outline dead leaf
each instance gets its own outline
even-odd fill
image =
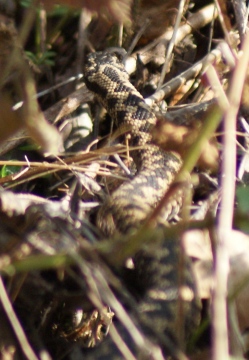
[[[142,0],[139,2],[139,6],[137,10],[137,19],[136,24],[135,33],[144,27],[144,30],[142,36],[139,43],[143,45],[156,38],[162,35],[169,27],[174,25],[180,1],[178,0]]]
[[[249,328],[249,315],[248,311],[249,295],[249,236],[237,230],[232,230],[226,240],[226,244],[229,257],[230,270],[228,282],[228,290],[229,298],[235,300],[236,309],[240,331],[243,333],[245,330]],[[183,236],[183,241],[187,254],[191,257],[195,259],[193,263],[193,268],[197,284],[198,293],[201,298],[210,298],[213,285],[213,259],[208,231],[196,230],[192,230],[186,232]]]
[[[183,242],[185,250],[188,256],[194,259],[193,264],[193,269],[196,281],[197,288],[198,294],[201,299],[208,299],[211,297],[211,293],[213,285],[213,258],[211,249],[209,233],[208,230],[191,230],[184,233],[183,238]]]
[[[152,131],[152,136],[153,142],[159,146],[166,151],[174,151],[180,154],[184,159],[189,149],[198,137],[200,124],[191,124],[191,126],[176,125],[169,121],[166,121],[163,117],[163,119],[158,118],[157,124]],[[216,171],[218,167],[218,162],[219,154],[216,141],[213,137],[210,140],[206,142],[205,146],[199,157],[197,164],[201,169],[209,169],[212,171]]]
[[[12,108],[12,103],[8,94],[4,94],[0,95],[0,142],[2,142],[8,138],[22,128],[22,123],[20,120],[20,112],[18,111],[13,111]]]
[[[61,135],[58,131],[53,125],[49,124],[45,118],[43,113],[37,109],[37,113],[29,113],[25,118],[25,123],[27,131],[31,138],[41,147],[42,151],[45,155],[55,155],[59,153],[63,152],[63,144]]]
[[[130,21],[130,14],[131,0],[52,0],[54,1],[48,0],[42,0],[41,2],[47,10],[51,10],[54,5],[58,4],[65,5],[71,7],[80,9],[84,7],[91,11],[102,15],[104,14],[112,19],[117,22],[121,23]]]
[[[57,154],[63,151],[62,138],[56,128],[47,122],[40,108],[36,98],[36,88],[35,83],[30,66],[25,57],[21,48],[18,43],[17,32],[12,22],[6,23],[0,21],[0,67],[1,65],[0,82],[2,86],[0,97],[0,131],[1,129],[0,141],[4,141],[11,135],[12,135],[22,128],[27,130],[32,139],[41,147],[44,153]],[[23,107],[17,111],[12,111],[13,101],[9,93],[12,92],[17,94],[20,99],[23,99]]]
[[[28,194],[22,193],[17,194],[10,191],[3,191],[1,192],[0,193],[0,212],[10,217],[15,216],[21,215],[25,214],[25,213],[27,209],[30,205],[34,205],[48,203],[50,201],[32,194]]]

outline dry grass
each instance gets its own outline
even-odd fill
[[[76,0],[74,11],[59,6],[55,12],[45,12],[51,9],[28,6],[25,10],[16,0],[13,14],[0,7],[0,152],[1,179],[0,212],[0,352],[3,359],[75,358],[100,359],[100,351],[105,351],[105,345],[91,351],[80,348],[89,346],[86,332],[97,324],[109,326],[113,316],[106,309],[108,304],[122,324],[123,332],[111,327],[110,332],[111,337],[125,359],[136,359],[134,347],[156,359],[165,359],[161,347],[178,360],[209,358],[215,360],[228,359],[232,356],[243,359],[248,349],[242,335],[249,325],[245,312],[246,296],[239,303],[239,294],[231,296],[230,282],[237,289],[242,282],[241,295],[248,287],[247,263],[235,268],[230,242],[231,237],[240,244],[241,235],[247,237],[248,209],[242,206],[239,197],[235,211],[236,187],[244,183],[247,197],[248,105],[247,93],[248,81],[249,39],[246,33],[246,11],[241,4],[216,1],[214,5],[195,1],[191,9],[189,1],[135,1],[130,8],[130,1],[109,1],[101,1],[106,16],[102,16],[98,3],[85,1],[83,11]],[[127,179],[126,166],[134,173],[134,167],[130,158],[129,136],[123,142],[119,132],[108,119],[84,84],[78,73],[87,52],[121,44],[127,51],[126,66],[132,81],[158,116],[159,121],[153,132],[154,141],[166,150],[179,153],[182,159],[182,167],[174,182],[142,227],[135,233],[101,241],[102,235],[95,225],[96,210],[106,196]],[[120,269],[124,262],[144,247],[160,250],[161,242],[173,240],[194,260],[193,265],[204,314],[208,314],[209,337],[203,329],[208,319],[205,315],[188,343],[183,336],[183,325],[178,330],[179,346],[160,334],[155,324],[151,324],[152,338],[144,335],[139,315],[135,309],[135,298],[131,295]],[[165,230],[155,226],[162,210],[180,191],[184,196],[184,205],[179,218]],[[86,315],[83,335],[70,326],[83,308]],[[118,154],[125,165],[122,170],[113,157]],[[189,243],[186,239],[191,230],[199,230],[194,233]],[[243,279],[233,275],[243,269]],[[205,295],[200,287],[207,280]],[[174,269],[181,274],[182,263]],[[181,302],[177,314],[182,316]],[[127,332],[133,340],[127,343]],[[126,13],[121,17],[123,5]],[[24,50],[30,52],[28,59]],[[110,335],[103,343],[110,341]]]

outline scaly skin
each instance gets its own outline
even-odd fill
[[[93,53],[88,56],[84,71],[86,85],[92,91],[114,120],[119,128],[128,130],[131,138],[130,145],[140,148],[130,152],[138,169],[134,178],[125,182],[107,198],[97,213],[97,224],[107,238],[119,233],[124,234],[137,229],[156,206],[171,184],[181,165],[181,160],[178,155],[172,152],[165,152],[151,143],[150,129],[156,124],[156,117],[148,108],[142,96],[129,81],[129,77],[122,62],[122,51],[110,52],[109,51]],[[181,281],[179,281],[180,243],[174,240],[166,241],[162,239],[160,245],[156,244],[154,248],[151,247],[136,254],[134,258],[134,292],[138,292],[136,287],[138,283],[142,290],[137,299],[136,317],[138,325],[155,343],[160,344],[164,352],[168,353],[168,334],[175,335],[178,320],[177,315],[177,307],[179,303],[179,292],[183,293],[185,288],[189,291],[189,299],[181,293],[186,313],[191,317],[192,305],[195,294],[194,286],[189,265],[185,263]],[[118,353],[118,349],[110,345],[110,339],[88,355],[87,359],[122,359]],[[174,209],[175,204],[166,211],[169,216]],[[181,206],[181,198],[176,206]]]
[[[163,196],[179,170],[182,162],[176,153],[163,151],[151,143],[150,129],[156,122],[155,116],[148,108],[142,96],[129,81],[129,77],[119,56],[115,53],[102,52],[104,53],[94,53],[90,55],[85,67],[85,82],[87,86],[97,97],[100,102],[107,110],[116,123],[121,128],[128,129],[131,136],[130,145],[142,148],[131,153],[137,167],[137,173],[133,180],[126,182],[116,190],[101,208],[98,214],[98,226],[108,236],[118,231],[125,233],[132,228],[137,228],[139,224],[145,219]],[[170,215],[171,209],[167,209]]]

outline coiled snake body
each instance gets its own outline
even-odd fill
[[[137,148],[130,153],[137,167],[137,172],[134,178],[124,183],[116,190],[110,196],[101,207],[97,216],[97,224],[106,236],[110,236],[115,233],[126,233],[139,227],[157,204],[164,194],[181,166],[181,160],[177,155],[171,152],[164,152],[151,143],[150,129],[155,125],[156,120],[155,116],[148,108],[142,96],[133,86],[130,82],[122,61],[122,51],[92,53],[88,57],[84,72],[86,85],[95,95],[108,112],[119,127],[131,135],[130,145]],[[177,268],[179,260],[179,245],[172,240],[165,243],[159,248],[141,251],[134,259],[136,276],[141,279],[144,288],[143,295],[138,302],[138,311],[146,315],[147,323],[151,323],[151,327],[155,327],[157,332],[164,336],[169,330],[173,333],[172,323],[176,322],[176,311],[179,295],[178,287],[179,281]],[[187,269],[183,282],[193,293],[194,286]],[[104,358],[115,359],[115,355],[103,349]],[[168,208],[167,215],[175,209]],[[95,355],[94,358],[102,358]],[[98,354],[102,354],[100,349]]]

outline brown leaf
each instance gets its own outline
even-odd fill
[[[4,141],[21,129],[26,129],[31,138],[41,147],[44,153],[57,154],[63,151],[63,144],[61,135],[55,127],[47,122],[43,114],[40,110],[36,99],[30,96],[27,96],[23,108],[13,112],[12,106],[12,102],[8,94],[4,93],[0,97],[0,142]]]
[[[52,154],[56,154],[62,151],[63,149],[61,136],[55,127],[48,123],[40,109],[36,97],[36,88],[35,83],[31,69],[25,57],[21,47],[18,43],[17,32],[12,21],[8,22],[0,22],[0,69],[1,67],[0,80],[2,86],[0,96],[0,141],[6,140],[11,135],[15,133],[22,128],[26,128],[29,134],[37,144],[41,146],[43,152]],[[18,94],[19,98],[23,99],[23,107],[17,111],[12,110],[13,102],[9,94],[10,90],[14,93]]]
[[[228,294],[235,302],[239,326],[242,333],[249,328],[249,315],[248,311],[249,293],[249,236],[239,231],[232,230],[225,240],[229,258],[230,270],[228,281]],[[189,256],[195,259],[193,263],[193,268],[197,284],[198,293],[201,298],[208,298],[211,296],[213,284],[213,259],[208,231],[195,230],[191,230],[184,233],[183,240],[185,250]]]
[[[71,7],[80,9],[84,7],[93,12],[100,14],[104,14],[109,17],[115,21],[120,23],[130,21],[130,14],[131,0],[52,0],[54,1],[48,0],[41,1],[47,10],[51,10],[54,5],[57,4],[66,5]]]
[[[0,97],[0,142],[1,142],[5,140],[22,128],[22,123],[20,120],[20,113],[17,111],[13,111],[12,108],[12,103],[9,96],[6,94],[1,94]]]
[[[193,144],[198,137],[199,133],[199,124],[196,125],[192,124],[188,127],[180,125],[176,125],[171,122],[164,119],[158,119],[156,126],[152,129],[152,137],[153,141],[159,146],[166,151],[174,151],[180,154],[184,158],[192,144]],[[207,168],[212,171],[216,171],[218,164],[218,158],[219,154],[216,143],[215,139],[211,138],[210,140],[206,142],[205,147],[201,153],[197,164],[202,170]]]
[[[22,68],[23,72],[20,76],[20,82],[22,86],[22,92],[24,100],[22,110],[22,118],[23,124],[31,138],[39,145],[44,153],[47,154],[55,155],[63,151],[63,144],[62,137],[58,130],[52,125],[47,122],[43,113],[40,109],[38,102],[36,98],[36,90],[35,83],[29,68],[24,62]]]
[[[31,117],[32,122],[26,122],[26,128],[31,138],[41,147],[42,151],[45,155],[55,155],[59,153],[63,152],[63,146],[61,134],[58,131],[54,126],[48,123],[41,111],[37,111],[36,115]]]
[[[191,230],[184,233],[183,238],[183,242],[185,250],[188,255],[195,260],[193,263],[193,269],[196,281],[197,289],[200,298],[205,299],[210,298],[213,284],[213,270],[212,272],[213,264],[213,258],[211,249],[210,242],[209,234],[207,230]]]
[[[162,35],[169,27],[174,25],[180,1],[178,0],[141,0],[139,3],[139,7],[137,11],[138,16],[137,17],[135,32],[136,33],[139,29],[144,28],[144,32],[143,33],[141,38],[139,41],[140,44],[145,44],[154,39]],[[147,24],[147,25],[145,28],[143,27]]]

